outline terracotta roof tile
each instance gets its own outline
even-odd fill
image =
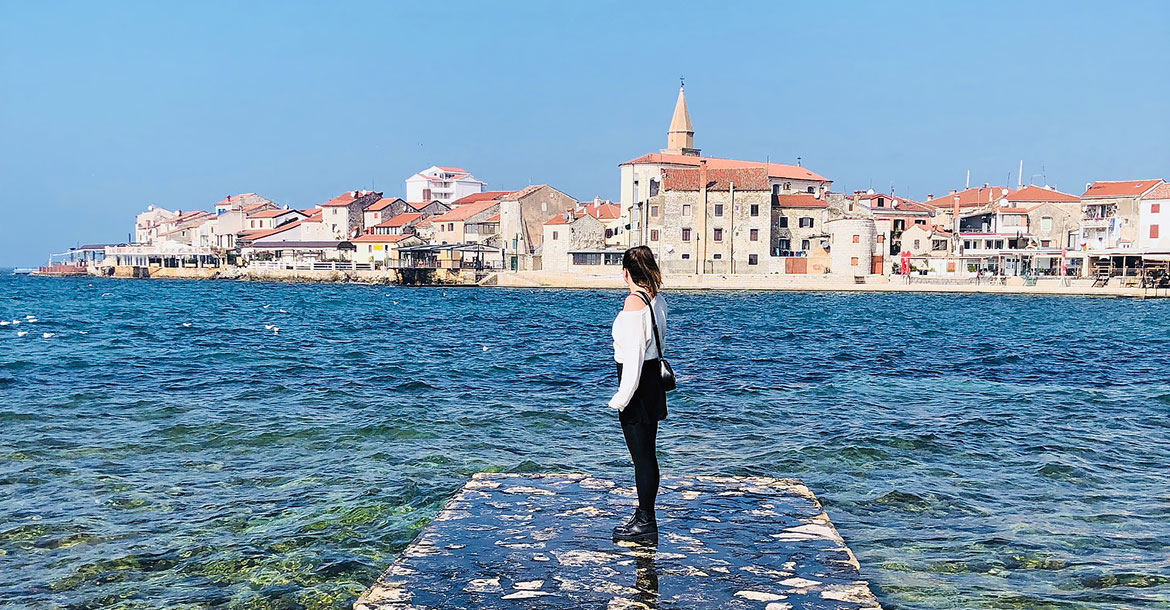
[[[479,193],[474,193],[460,198],[452,202],[451,205],[455,206],[491,200],[499,200],[504,196],[508,195],[513,191],[486,191]]]
[[[1141,195],[1160,183],[1161,179],[1151,179],[1147,180],[1121,181],[1096,181],[1082,194],[1081,199],[1101,197],[1131,197]]]
[[[362,243],[395,243],[414,236],[411,232],[406,234],[390,235],[366,234],[360,235],[350,240],[351,242]]]
[[[462,221],[480,213],[499,206],[499,202],[493,201],[484,201],[480,202],[462,205],[440,215],[432,217],[435,221],[441,222],[456,221]]]
[[[698,167],[701,160],[706,160],[709,169],[732,169],[750,167],[766,167],[769,177],[821,181],[829,181],[822,176],[803,167],[774,163],[767,163],[719,158],[651,153],[626,162],[620,165],[641,164],[672,164]]]
[[[1170,199],[1170,183],[1162,183],[1147,194],[1146,193],[1145,199],[1156,199],[1161,200]]]
[[[1079,197],[1052,189],[1033,185],[1028,185],[1008,195],[1006,199],[1011,202],[1016,203],[1068,202],[1080,202]]]
[[[959,208],[984,206],[994,202],[1003,196],[1004,187],[998,186],[990,186],[986,187],[973,187],[958,192],[936,197],[921,203],[934,209],[952,208],[954,204],[954,197],[959,196]],[[1011,189],[1007,189],[1008,195],[1012,193]]]
[[[309,215],[299,210],[291,209],[278,209],[276,210],[264,210],[252,213],[247,215],[247,218],[252,219],[275,218],[288,213],[300,214],[305,217]]]
[[[381,227],[385,227],[389,228],[405,226],[419,219],[422,215],[418,213],[404,213],[395,216],[374,226]]]
[[[736,190],[753,191],[770,191],[768,171],[764,166],[755,167],[720,169],[707,169],[707,190],[722,191],[730,190],[733,183]],[[671,169],[662,170],[663,184],[664,191],[696,191],[701,190],[701,169]]]
[[[812,194],[806,193],[794,193],[792,194],[782,194],[774,195],[772,199],[773,204],[783,208],[827,208],[827,201],[816,197]]]

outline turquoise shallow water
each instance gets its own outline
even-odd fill
[[[39,320],[0,327],[0,605],[43,608],[346,608],[473,471],[581,471],[628,478],[628,461],[614,417],[604,406],[614,382],[607,332],[621,295],[611,292],[385,288],[361,286],[24,278],[0,276],[0,320]],[[819,494],[886,608],[1170,608],[1170,301],[979,296],[717,293],[672,293],[668,352],[681,380],[660,438],[663,467],[670,472],[799,476]]]

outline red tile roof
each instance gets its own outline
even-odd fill
[[[1006,199],[1011,202],[1015,203],[1070,202],[1079,202],[1080,198],[1076,196],[1040,186],[1028,185],[1008,195]]]
[[[420,213],[404,213],[395,216],[375,226],[388,228],[405,226],[418,219],[422,216]]]
[[[493,201],[484,201],[480,202],[462,205],[440,215],[432,217],[434,221],[442,222],[455,221],[463,221],[477,214],[499,206],[499,202]]]
[[[921,203],[934,209],[947,208],[953,208],[955,196],[959,196],[959,208],[974,207],[988,205],[1003,196],[1004,187],[996,186],[987,187],[975,187],[930,199]],[[1009,197],[1012,191],[1008,189]]]
[[[1034,209],[1039,206],[1026,207],[1028,208],[1020,207],[999,207],[996,211],[1000,213],[1019,214],[1026,214]]]
[[[423,209],[429,205],[436,203],[443,203],[438,200],[432,199],[432,200],[421,202],[406,202],[408,206],[414,209],[419,210]]]
[[[1161,200],[1170,199],[1170,183],[1162,183],[1147,194],[1146,193],[1145,199],[1156,199]]]
[[[543,224],[548,225],[566,225],[570,223],[570,221],[565,213],[554,217],[550,219]],[[572,220],[576,220],[575,216]]]
[[[816,198],[813,194],[805,193],[795,193],[793,194],[779,194],[773,196],[773,203],[783,208],[827,208],[827,201]]]
[[[358,199],[369,194],[372,191],[349,191],[342,194],[321,205],[321,207],[342,207],[347,206]],[[356,192],[356,197],[354,196]]]
[[[461,168],[452,166],[435,166],[440,169],[448,172],[457,173],[463,173],[465,174],[469,172]]]
[[[592,202],[579,203],[581,210],[585,213],[601,220],[613,220],[620,217],[620,205],[610,203],[596,204]]]
[[[380,211],[388,207],[396,201],[401,200],[398,198],[381,198],[376,202],[367,207],[364,211]]]
[[[391,235],[365,234],[360,235],[349,241],[359,243],[363,242],[372,243],[394,243],[415,236],[409,232],[405,234]]]
[[[728,191],[733,183],[736,190],[753,191],[770,191],[768,171],[764,166],[726,169],[708,169],[706,173],[708,190],[721,191]],[[701,169],[677,169],[671,168],[662,170],[663,183],[663,189],[669,191],[697,191],[701,189]]]
[[[1103,197],[1126,197],[1139,196],[1161,183],[1161,179],[1152,179],[1148,180],[1120,181],[1096,181],[1082,194],[1081,199]]]
[[[721,158],[663,154],[659,153],[651,153],[626,162],[620,165],[641,164],[671,164],[698,167],[701,160],[706,160],[709,169],[732,169],[750,167],[766,167],[769,177],[821,181],[829,181],[822,176],[802,167],[775,163],[765,163]]]
[[[307,217],[309,215],[302,211],[293,209],[278,209],[276,210],[264,210],[252,213],[247,215],[247,218],[252,219],[275,218],[288,213],[300,214]]]
[[[501,217],[500,213],[495,215],[490,217],[484,222],[499,222]]]
[[[247,239],[251,241],[271,236],[288,230],[301,225],[304,220],[297,220],[280,226],[273,229],[251,232],[247,235]]]
[[[479,193],[474,193],[460,198],[452,202],[451,205],[455,206],[491,200],[499,200],[504,196],[509,194],[513,191],[486,191]]]

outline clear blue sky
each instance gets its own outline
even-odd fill
[[[254,191],[283,204],[306,208],[354,187],[402,195],[404,177],[431,164],[459,165],[499,190],[546,182],[580,199],[618,195],[618,163],[663,147],[680,74],[685,75],[696,145],[714,156],[802,163],[834,180],[838,192],[871,187],[917,198],[962,186],[969,169],[972,183],[1005,183],[1022,158],[1026,176],[1045,170],[1048,182],[1076,195],[1092,180],[1170,177],[1170,2],[761,2],[398,3],[54,2],[0,1],[0,265],[30,265],[79,242],[120,241],[132,231],[133,215],[150,203],[173,209],[207,209],[226,194]]]

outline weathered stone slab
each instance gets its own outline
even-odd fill
[[[355,610],[398,610],[432,608],[735,608],[769,610],[820,609],[877,609],[878,603],[860,576],[857,562],[810,491],[797,480],[749,477],[689,477],[664,479],[658,505],[659,541],[657,545],[615,544],[611,539],[611,528],[633,512],[634,489],[582,474],[478,474],[474,475],[368,591],[354,604]]]

